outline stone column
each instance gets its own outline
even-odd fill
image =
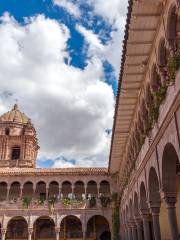
[[[33,199],[35,199],[36,188],[37,187],[33,185]]]
[[[83,240],[87,239],[86,238],[86,231],[83,231]]]
[[[85,200],[87,197],[87,184],[84,185],[85,193]]]
[[[144,236],[144,240],[150,240],[150,234],[149,219],[149,213],[148,209],[142,209],[140,210],[143,223]]]
[[[168,214],[168,218],[171,234],[171,239],[174,240],[178,240],[179,238],[178,228],[177,221],[176,213],[176,209],[175,205],[177,200],[176,197],[176,193],[163,193],[165,192],[161,193],[162,199],[164,199],[165,202],[167,207]]]
[[[59,188],[58,196],[58,200],[62,199],[61,198],[61,185]]]
[[[33,228],[28,228],[28,240],[31,240],[32,238]]]
[[[48,200],[49,187],[46,187],[46,200]]]
[[[56,227],[55,229],[56,235],[56,240],[59,240],[60,228]]]
[[[143,226],[142,221],[140,217],[135,217],[135,221],[137,229],[137,236],[138,240],[143,240],[143,232],[142,229],[143,231]]]
[[[10,186],[8,186],[7,189],[6,201],[9,201],[9,196]]]
[[[133,240],[132,235],[131,224],[129,223],[127,224],[128,234],[128,240]]]
[[[74,184],[72,184],[72,199],[74,199]]]
[[[97,197],[101,196],[100,195],[100,184],[97,184]]]
[[[20,188],[20,199],[22,199],[23,187],[22,185]]]
[[[159,221],[160,205],[160,203],[156,203],[158,204],[151,204],[150,207],[151,213],[152,213],[153,227],[154,236],[155,240],[161,240],[160,224]]]
[[[2,240],[5,240],[6,236],[6,233],[7,229],[2,228],[1,231],[2,236]]]
[[[131,221],[131,228],[132,238],[133,240],[137,240],[136,226],[135,222],[133,221]]]

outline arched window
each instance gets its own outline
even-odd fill
[[[16,160],[20,158],[20,147],[18,146],[14,147],[12,149],[12,160]]]
[[[10,132],[10,129],[9,128],[5,128],[5,135],[9,136]]]

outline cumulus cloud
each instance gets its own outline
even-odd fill
[[[1,84],[0,97],[1,102],[0,113],[9,110],[15,98],[19,99],[19,104],[22,110],[30,116],[36,128],[41,148],[39,154],[39,159],[52,159],[54,162],[53,167],[76,166],[107,166],[110,140],[110,136],[105,129],[111,129],[112,125],[114,101],[113,91],[110,86],[103,81],[103,68],[101,59],[95,56],[88,60],[86,68],[83,70],[66,64],[69,57],[67,49],[67,42],[70,37],[70,32],[66,26],[44,16],[40,15],[26,19],[25,24],[21,25],[12,17],[6,13],[0,19],[0,86]]]
[[[113,66],[115,70],[116,76],[118,79],[121,55],[122,49],[122,42],[124,35],[124,29],[126,18],[128,0],[113,0],[109,1],[99,0],[87,0],[86,3],[93,8],[91,15],[94,16],[100,16],[112,27],[111,36],[111,40],[106,44],[101,43],[100,39],[101,31],[98,35],[93,32],[92,29],[88,29],[81,25],[81,23],[76,25],[76,30],[80,32],[84,36],[86,41],[89,45],[88,52],[89,56],[96,55],[102,59],[106,59]],[[84,1],[82,0],[77,1],[75,6],[70,0],[63,0],[62,3],[57,5],[65,8],[68,12],[76,17],[76,11],[80,12],[79,6],[84,4]],[[72,4],[76,9],[74,15],[71,10],[68,6],[68,4]],[[60,1],[58,0],[54,0],[55,3]],[[78,18],[80,15],[78,13]]]
[[[72,1],[66,0],[53,0],[54,4],[60,7],[64,8],[72,15],[76,17],[80,17],[81,14],[78,6],[71,2]]]

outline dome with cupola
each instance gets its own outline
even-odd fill
[[[35,167],[36,158],[38,149],[39,149],[38,142],[35,129],[29,118],[23,113],[18,109],[18,105],[16,103],[11,110],[3,114],[0,118],[0,161],[0,167],[31,167],[29,168]]]
[[[11,110],[5,113],[1,116],[0,117],[0,122],[11,122],[23,124],[27,124],[30,120],[27,116],[18,109],[18,105],[16,103]]]

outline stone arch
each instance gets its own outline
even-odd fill
[[[75,215],[66,215],[61,219],[60,226],[60,238],[65,238],[63,239],[70,238],[81,238],[83,237],[82,228],[82,223],[80,217]]]
[[[85,194],[85,185],[83,181],[79,180],[75,182],[74,185],[74,194],[76,199],[82,199],[84,194]]]
[[[68,198],[71,193],[72,195],[72,183],[69,181],[66,180],[62,182],[61,189],[61,193],[63,194],[63,198]]]
[[[158,91],[161,85],[161,80],[159,75],[157,71],[157,67],[155,63],[152,65],[151,71],[150,82],[150,86],[152,90],[153,93]]]
[[[134,216],[139,216],[139,212],[138,199],[138,195],[136,191],[134,194],[133,208]]]
[[[130,199],[129,204],[129,213],[130,221],[133,217],[133,208],[132,199]]]
[[[98,192],[97,187],[97,182],[93,180],[89,180],[91,181],[88,181],[87,186],[87,194],[89,194],[94,197],[96,196]]]
[[[174,45],[176,36],[177,24],[178,17],[176,13],[176,5],[174,4],[172,4],[169,9],[168,12],[167,16],[166,29],[166,34],[167,40],[168,40],[170,44]]]
[[[163,191],[168,192],[176,192],[176,180],[177,164],[179,164],[179,161],[177,153],[174,147],[171,143],[167,143],[164,148],[163,152],[162,161],[162,187]]]
[[[36,183],[35,196],[36,199],[39,199],[43,201],[45,200],[47,196],[46,195],[46,182],[41,180]]]
[[[33,238],[36,239],[43,239],[50,238],[54,240],[55,240],[56,236],[55,229],[55,224],[54,219],[49,216],[40,216],[34,221],[33,228]]]
[[[139,205],[141,209],[148,209],[147,199],[147,195],[145,186],[144,182],[141,182],[140,187],[140,201]]]
[[[86,236],[87,238],[91,238],[92,237],[96,239],[100,239],[101,234],[104,232],[108,231],[110,234],[110,225],[108,220],[105,216],[101,215],[94,215],[90,217],[87,222],[86,232]]]
[[[58,199],[59,193],[59,183],[56,181],[54,180],[49,183],[49,188],[48,197],[51,198]]]
[[[2,201],[6,200],[7,194],[7,189],[8,185],[7,182],[3,181],[1,182],[0,183],[0,201]]]
[[[151,167],[149,171],[148,183],[149,197],[149,202],[152,203],[160,203],[161,199],[160,197],[160,193],[159,191],[160,187],[159,183],[158,176],[154,167]]]
[[[22,193],[22,197],[31,197],[32,199],[33,195],[33,191],[34,193],[33,187],[33,183],[30,181],[26,181],[23,185]]]
[[[105,180],[102,180],[100,183],[100,187],[99,192],[104,195],[110,195],[111,191],[110,189],[110,185],[109,181]]]
[[[9,220],[7,224],[6,240],[7,239],[27,239],[28,237],[28,225],[27,221],[24,217],[20,216],[16,216],[10,219]]]
[[[16,181],[15,181],[11,183],[9,193],[9,200],[12,200],[17,201],[17,200],[20,196],[20,189],[21,185],[20,182]]]
[[[159,42],[158,49],[157,64],[161,67],[165,67],[167,64],[168,59],[170,54],[166,47],[166,45],[165,38],[161,38]]]

